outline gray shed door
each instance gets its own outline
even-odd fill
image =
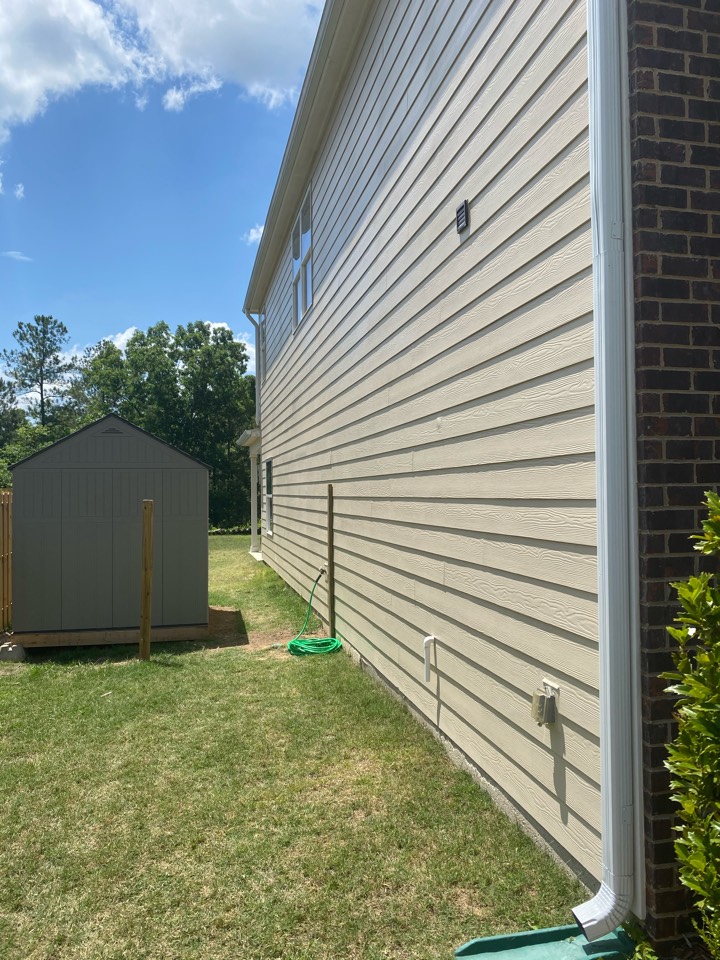
[[[152,620],[153,625],[169,622],[163,615],[163,525],[162,521],[163,487],[163,471],[159,469],[137,470],[114,470],[113,513],[113,536],[112,541],[114,580],[114,588],[112,604],[112,626],[117,629],[139,626],[142,523],[142,500],[147,499],[154,500],[153,551],[153,597]]]
[[[62,474],[61,518],[62,522],[61,567],[62,629],[89,629],[98,624],[110,624],[112,614],[112,506],[113,472],[109,470],[64,470]]]

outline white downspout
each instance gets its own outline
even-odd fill
[[[254,318],[249,311],[243,308],[243,313],[250,321],[253,325],[255,329],[255,344],[256,362],[255,383],[256,405],[256,425],[259,427],[261,423],[261,378],[262,372],[260,368],[261,362],[261,352],[259,323]]]
[[[631,319],[628,309],[628,255],[631,244],[631,213],[628,209],[627,96],[627,59],[623,0],[588,0],[588,27],[595,348],[598,565],[600,680],[602,883],[597,896],[573,909],[573,914],[589,941],[607,934],[628,917],[635,898],[636,825],[634,763],[637,736],[636,689],[637,546],[634,495],[634,433],[631,428],[634,400]]]
[[[250,483],[251,493],[251,542],[250,553],[259,553],[258,530],[258,456],[258,452],[250,450],[249,453],[250,457],[251,475]]]

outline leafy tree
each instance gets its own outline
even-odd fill
[[[90,422],[113,412],[210,465],[210,518],[213,525],[230,526],[247,520],[249,512],[249,462],[245,451],[237,448],[236,442],[243,430],[254,424],[254,378],[246,375],[248,357],[244,345],[234,340],[231,330],[199,322],[178,327],[174,335],[164,321],[132,335],[124,353],[106,339],[87,349],[68,379],[71,365],[60,362],[59,349],[69,339],[63,325],[51,318],[35,317],[36,324],[20,324],[15,336],[23,348],[5,355],[16,382],[40,392],[41,404],[29,412],[41,414],[37,423],[16,408],[13,384],[0,385],[0,442],[3,438],[4,423],[9,431],[0,456],[0,482],[9,480],[8,466]],[[55,354],[45,351],[42,365],[30,363],[44,342],[46,347],[55,342]],[[58,402],[49,403],[49,390]],[[47,331],[45,341],[40,340],[43,328]]]
[[[78,424],[91,422],[110,413],[119,413],[127,395],[127,381],[125,357],[120,349],[108,339],[87,348],[78,362],[76,375],[68,389],[68,405],[73,408]]]
[[[74,365],[61,359],[62,348],[69,341],[69,334],[64,324],[51,316],[36,315],[32,323],[19,322],[13,336],[18,344],[18,348],[3,351],[2,358],[12,379],[19,391],[24,393],[37,392],[39,399],[37,407],[41,425],[46,426],[52,396],[62,391],[66,376]]]
[[[117,405],[117,412],[130,421],[203,461],[211,467],[210,492],[210,520],[215,525],[231,525],[246,520],[249,512],[249,464],[246,452],[235,447],[242,430],[254,424],[254,379],[245,375],[248,357],[244,345],[234,340],[231,330],[199,322],[178,327],[174,335],[166,323],[160,322],[144,332],[137,331],[128,342],[122,374],[124,378],[124,397]],[[118,370],[115,364],[104,364],[102,382],[110,382],[108,370]]]
[[[145,332],[137,331],[129,340],[125,354],[126,385],[124,398],[120,404],[119,413],[127,419],[172,444],[179,444],[181,433],[180,425],[182,412],[175,340],[168,325],[160,321]]]
[[[25,419],[25,413],[17,407],[17,400],[15,390],[12,383],[0,377],[0,448],[5,446],[10,442]]]
[[[241,433],[254,422],[254,378],[245,376],[248,358],[245,346],[235,340],[229,329],[198,322],[178,327],[175,336],[182,415],[178,445],[212,466],[210,506],[212,523],[221,525],[238,523],[238,518],[246,518],[249,504],[249,462],[245,451],[237,449],[236,442]]]

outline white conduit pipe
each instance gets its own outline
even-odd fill
[[[625,23],[619,0],[588,0],[591,188],[592,206],[595,351],[598,561],[600,677],[602,884],[596,896],[572,911],[589,941],[613,931],[628,915],[633,904],[635,873],[634,749],[636,716],[634,698],[636,680],[633,648],[636,611],[635,524],[633,434],[630,429],[632,371],[627,305],[626,238],[631,236],[626,211],[627,142],[625,133],[627,57],[624,39]]]
[[[424,638],[423,643],[424,665],[424,679],[425,683],[429,683],[431,678],[430,646],[436,639],[433,634]]]

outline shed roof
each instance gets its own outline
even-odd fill
[[[111,429],[113,422],[125,428],[129,428],[138,434],[171,451],[176,456],[187,460],[206,469],[210,469],[209,465],[148,432],[116,414],[108,414],[61,439],[51,444],[10,466],[11,471],[31,461],[56,460],[55,454],[58,449],[105,422]],[[110,428],[103,433],[112,433]]]
[[[265,222],[265,226],[256,256],[245,299],[244,310],[257,313],[263,309],[265,296],[281,252],[290,235],[291,226],[305,192],[315,159],[322,145],[355,50],[364,32],[363,28],[377,0],[327,0],[324,9],[287,144]]]

